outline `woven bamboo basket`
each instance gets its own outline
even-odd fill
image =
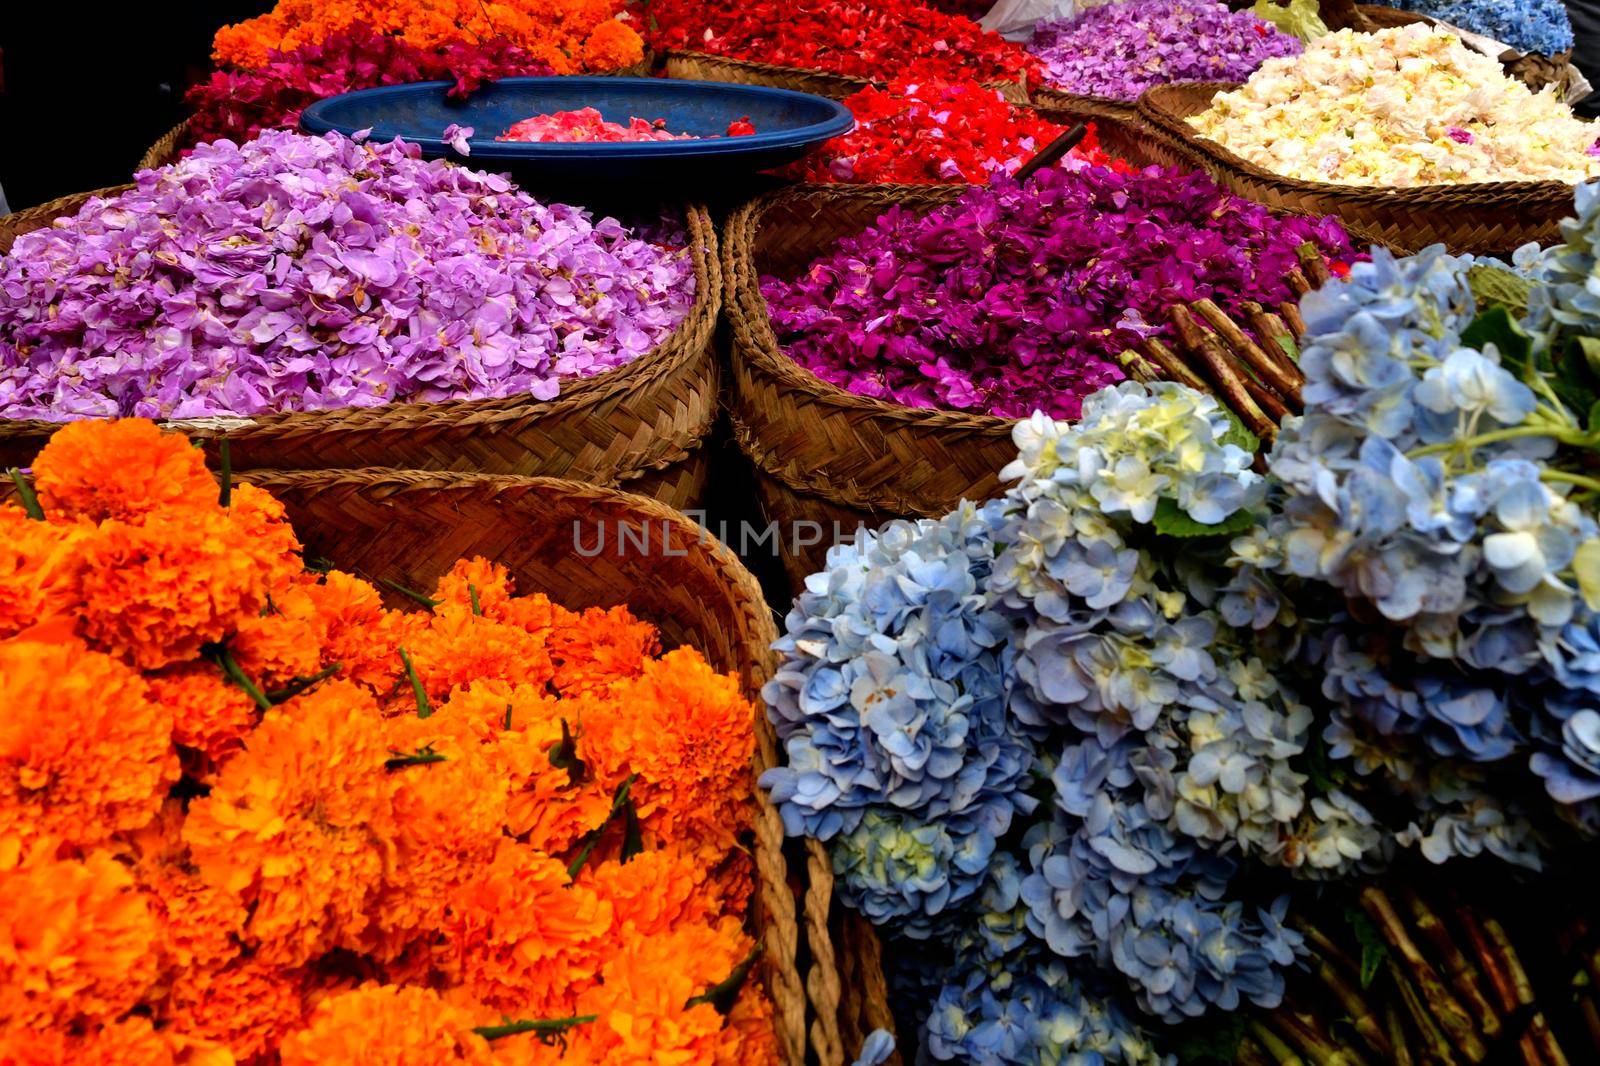
[[[664,72],[666,77],[681,80],[714,81],[789,89],[841,100],[871,85],[883,86],[888,79],[879,80],[687,51],[664,52]],[[1016,81],[992,84],[1010,102],[1021,104],[1029,101],[1027,86]]]
[[[1335,215],[1396,245],[1417,248],[1443,241],[1453,252],[1503,255],[1528,242],[1549,243],[1557,239],[1559,222],[1572,213],[1572,187],[1559,182],[1507,182],[1425,186],[1403,189],[1313,183],[1276,175],[1197,134],[1184,120],[1207,110],[1215,93],[1237,87],[1227,83],[1192,83],[1152,87],[1141,96],[1140,111],[1146,124],[1182,143],[1207,173],[1236,193],[1271,207],[1321,215]]]
[[[1030,93],[1030,101],[1035,108],[1043,112],[1070,115],[1077,119],[1101,121],[1107,120],[1126,126],[1136,126],[1139,122],[1137,102],[1127,102],[1070,93],[1047,87],[1036,87]]]
[[[170,424],[214,452],[222,440],[229,441],[233,468],[313,469],[375,467],[564,477],[596,484],[623,486],[683,509],[699,503],[709,477],[709,454],[702,445],[717,415],[718,368],[711,346],[723,296],[715,231],[704,207],[690,206],[685,213],[696,276],[695,301],[683,322],[660,346],[626,366],[568,384],[554,400],[536,401],[529,396],[176,421]],[[92,196],[116,194],[122,187],[67,197],[0,220],[0,252],[8,251],[15,237],[81,208]],[[0,466],[25,465],[57,424],[31,420],[0,421]]]
[[[768,521],[780,524],[786,572],[795,588],[822,566],[829,546],[895,517],[943,515],[963,498],[977,500],[1000,494],[998,471],[1015,457],[1011,420],[986,414],[909,407],[844,391],[802,368],[782,353],[758,284],[761,276],[795,277],[839,239],[862,231],[893,205],[921,212],[955,200],[966,187],[800,185],[756,199],[729,216],[723,243],[729,295],[724,309],[733,334],[729,411],[734,438],[756,469],[757,494]],[[1213,367],[1176,367],[1177,374],[1133,360],[1128,372],[1135,377],[1178,379],[1213,391],[1251,427],[1261,426],[1258,395],[1242,400],[1226,386],[1237,385],[1247,393],[1261,382],[1213,379]],[[1163,354],[1168,364],[1192,357],[1186,344]],[[1358,227],[1348,227],[1358,244],[1383,242]]]

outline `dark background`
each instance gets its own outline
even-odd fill
[[[181,95],[188,84],[209,76],[211,39],[218,27],[270,10],[272,0],[185,0],[178,2],[71,3],[64,0],[0,0],[0,186],[14,211],[67,194],[127,182],[137,162],[153,142],[185,116]]]

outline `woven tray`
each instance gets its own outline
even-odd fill
[[[1572,214],[1572,187],[1559,182],[1504,182],[1391,189],[1308,182],[1276,175],[1195,133],[1184,119],[1205,111],[1216,93],[1238,87],[1228,83],[1196,83],[1152,87],[1141,96],[1140,113],[1146,124],[1180,142],[1207,173],[1234,192],[1272,207],[1306,213],[1335,215],[1398,246],[1418,248],[1443,241],[1452,252],[1503,255],[1530,241],[1549,243],[1557,239],[1559,222]]]
[[[1076,119],[1101,121],[1108,120],[1127,126],[1138,125],[1138,102],[1127,102],[1070,93],[1047,87],[1037,87],[1030,92],[1030,101],[1039,111],[1054,114],[1069,115]]]
[[[691,205],[685,213],[696,274],[695,302],[678,329],[653,351],[623,367],[565,385],[557,399],[537,402],[526,396],[182,421],[171,423],[215,453],[218,441],[228,439],[234,470],[380,467],[565,477],[600,485],[620,485],[646,492],[679,509],[697,505],[705,488],[708,458],[701,446],[717,414],[717,366],[711,346],[721,303],[721,276],[714,229],[704,208]],[[55,422],[0,420],[0,467],[25,464],[55,429]],[[112,188],[65,198],[0,220],[0,251],[8,251],[15,237],[81,207],[91,197],[121,191]]]
[[[664,54],[664,73],[666,77],[681,80],[714,81],[789,89],[841,100],[871,85],[884,86],[888,80],[875,80],[827,72],[731,58],[696,52],[673,51]],[[1027,86],[1015,81],[992,84],[1008,101],[1019,104],[1029,102]]]

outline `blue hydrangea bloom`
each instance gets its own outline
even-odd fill
[[[1476,34],[1488,37],[1518,51],[1552,56],[1571,50],[1574,44],[1572,27],[1565,6],[1558,0],[1384,0],[1388,5],[1425,15]]]

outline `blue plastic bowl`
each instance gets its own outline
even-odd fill
[[[387,141],[397,137],[418,144],[426,157],[462,158],[441,137],[447,125],[473,126],[468,163],[507,168],[535,180],[675,183],[708,180],[721,181],[787,164],[853,127],[853,116],[842,104],[818,96],[781,89],[720,83],[646,78],[568,77],[510,77],[490,83],[463,101],[446,96],[451,83],[440,81],[380,87],[352,92],[317,101],[302,112],[301,127],[312,134],[337,131],[348,135],[368,127],[374,140]],[[611,143],[524,143],[495,141],[495,137],[526,117],[585,107],[594,107],[609,121],[625,123],[631,118],[664,119],[668,130],[704,138],[697,140]],[[729,123],[747,116],[757,131],[754,135],[725,137]]]

